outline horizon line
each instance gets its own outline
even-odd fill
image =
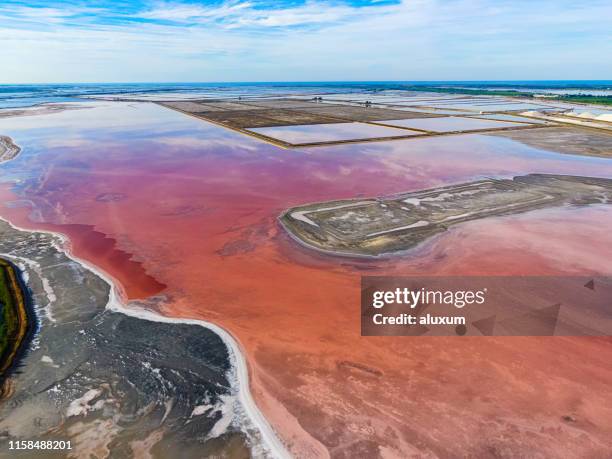
[[[0,86],[35,85],[64,85],[68,84],[83,85],[105,85],[128,84],[315,84],[319,83],[332,84],[361,84],[365,83],[370,84],[374,83],[397,84],[424,83],[513,83],[560,82],[591,82],[612,83],[612,79],[516,79],[506,80],[486,79],[470,80],[472,79],[448,80],[437,80],[432,80],[289,80],[233,81],[229,80],[225,81],[104,81],[90,82],[68,81],[38,82],[8,83],[0,82]]]

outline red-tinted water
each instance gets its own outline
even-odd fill
[[[328,448],[361,441],[366,453],[380,444],[410,452],[409,443],[429,452],[447,440],[469,450],[470,439],[482,432],[493,435],[520,422],[531,429],[543,422],[561,430],[546,437],[536,433],[533,441],[544,451],[574,447],[561,439],[566,430],[556,424],[567,411],[577,412],[599,427],[584,431],[594,445],[612,431],[612,371],[601,359],[612,356],[610,341],[567,339],[464,340],[450,339],[375,339],[359,337],[359,279],[361,274],[508,274],[611,273],[612,245],[612,209],[606,206],[542,211],[463,224],[408,254],[387,261],[357,262],[318,255],[296,245],[280,230],[275,218],[287,207],[313,201],[381,195],[465,181],[485,176],[509,176],[532,172],[563,173],[612,177],[610,160],[566,156],[538,151],[510,140],[488,136],[448,137],[286,151],[155,106],[117,105],[37,118],[1,120],[0,129],[25,147],[21,158],[4,166],[7,176],[21,179],[17,185],[4,184],[1,200],[14,202],[0,213],[20,226],[58,231],[69,235],[75,254],[96,264],[119,281],[129,299],[166,295],[165,314],[213,320],[231,331],[243,345],[251,366],[255,396],[277,429],[296,451],[320,452],[320,441]],[[488,415],[509,419],[494,428],[481,422]],[[431,434],[441,416],[450,426]],[[572,356],[571,363],[556,361],[559,353]],[[465,432],[462,440],[453,440],[453,428]],[[546,401],[532,386],[537,383],[547,395]],[[530,445],[521,431],[512,438]],[[375,372],[359,371],[359,365],[375,368]]]

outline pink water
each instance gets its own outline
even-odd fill
[[[372,262],[357,262],[314,254],[292,242],[279,227],[275,218],[287,207],[315,201],[390,194],[493,176],[507,177],[534,172],[612,177],[612,161],[542,152],[508,139],[477,135],[404,140],[299,150],[284,150],[154,105],[110,104],[51,115],[0,120],[0,133],[11,135],[24,149],[19,159],[4,165],[0,214],[22,227],[60,231],[70,236],[73,253],[97,265],[118,280],[129,300],[163,295],[165,314],[211,320],[229,329],[243,345],[251,366],[255,396],[284,439],[313,437],[327,446],[335,437],[318,422],[349,422],[352,410],[375,416],[361,401],[370,391],[367,381],[346,388],[333,382],[347,377],[336,370],[337,362],[348,361],[374,365],[386,375],[387,393],[379,393],[379,407],[394,407],[396,390],[418,392],[424,403],[433,398],[426,382],[452,367],[461,368],[462,358],[442,359],[448,347],[473,351],[473,341],[412,341],[409,351],[397,341],[369,339],[359,337],[359,278],[364,274],[612,274],[612,207],[603,205],[577,209],[562,208],[462,224],[402,257]],[[566,379],[573,395],[584,398],[584,412],[603,423],[612,413],[591,407],[612,399],[609,389],[583,376],[591,372],[612,382],[610,369],[602,369],[599,357],[612,354],[608,342],[562,340],[548,343],[526,339],[515,343],[534,377],[546,370],[553,386]],[[509,383],[515,398],[492,403],[492,413],[530,417],[547,411],[524,386],[528,373]],[[497,339],[478,351],[498,369],[472,362],[466,383],[476,383],[485,373],[501,382],[513,359],[505,341]],[[438,367],[414,376],[413,367],[417,351],[434,356]],[[559,352],[580,353],[570,368],[543,357]],[[388,419],[385,425],[405,434],[402,424]],[[454,410],[468,402],[460,395],[448,407]],[[517,402],[534,406],[526,414],[513,408]],[[377,426],[372,436],[382,442],[384,426]],[[550,405],[564,405],[567,400],[551,396]],[[423,384],[409,386],[408,372]],[[341,399],[344,409],[328,401]],[[287,420],[296,418],[300,428]]]

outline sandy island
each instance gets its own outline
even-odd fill
[[[6,136],[0,136],[0,162],[4,162],[15,158],[19,153],[21,149],[10,137]]]

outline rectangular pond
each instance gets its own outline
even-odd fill
[[[351,123],[344,123],[269,127],[248,129],[248,131],[267,136],[288,143],[295,145],[323,142],[329,142],[372,139],[377,138],[384,138],[403,137],[422,134],[420,132],[355,122]]]
[[[440,117],[436,118],[422,118],[381,121],[382,123],[394,126],[413,129],[420,129],[440,133],[444,132],[465,131],[514,127],[518,127],[525,126],[525,123],[512,122],[461,117]]]

